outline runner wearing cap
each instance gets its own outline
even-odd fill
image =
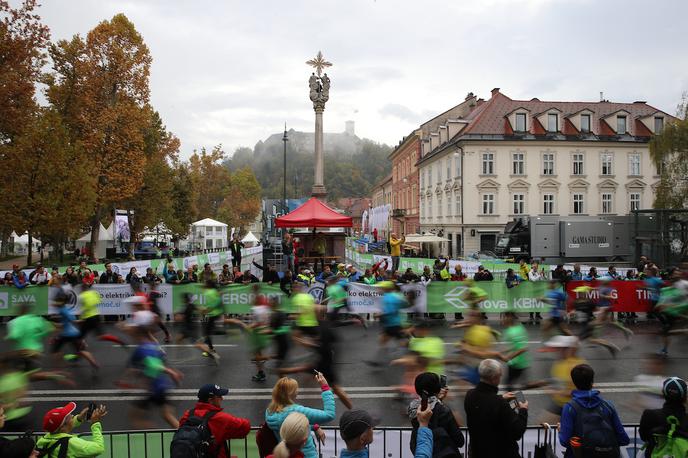
[[[645,458],[650,458],[654,449],[657,445],[656,441],[655,434],[661,434],[666,435],[670,428],[669,422],[670,417],[674,417],[676,425],[676,434],[685,437],[688,435],[688,418],[685,405],[688,391],[688,387],[685,381],[678,377],[670,377],[663,381],[662,392],[665,402],[661,409],[648,409],[643,411],[640,421],[639,432],[640,437],[646,443],[645,454]]]
[[[373,429],[379,422],[374,419],[369,413],[363,410],[350,410],[343,413],[339,421],[340,431],[340,435],[346,444],[346,448],[341,450],[340,458],[369,458],[369,453],[368,447],[374,440]]]
[[[543,419],[537,423],[543,423],[556,424],[561,415],[563,406],[571,400],[571,393],[575,388],[570,373],[574,366],[587,363],[585,360],[577,355],[579,344],[578,338],[574,336],[569,336],[557,335],[548,340],[540,351],[550,351],[559,352],[558,360],[551,365],[550,379],[537,383],[530,383],[528,387],[532,388],[543,385],[550,385],[553,390],[549,393],[552,401],[545,408],[546,412],[543,415]]]
[[[218,458],[230,458],[224,445],[228,440],[245,438],[250,433],[250,423],[247,419],[236,417],[224,411],[222,405],[223,397],[229,393],[228,389],[215,384],[206,384],[201,386],[198,392],[198,401],[193,408],[186,411],[179,421],[180,427],[188,420],[190,416],[203,417],[207,414],[211,414],[208,423],[211,432],[215,442],[210,447],[211,456],[215,456]]]
[[[37,447],[45,451],[51,451],[45,456],[52,457],[60,456],[59,452],[63,447],[67,447],[67,458],[88,458],[98,456],[105,452],[105,447],[100,420],[108,413],[104,405],[98,406],[87,420],[88,407],[83,409],[77,416],[73,415],[77,405],[73,402],[69,402],[65,406],[48,411],[45,415],[43,421],[43,429],[48,433],[37,440]],[[86,440],[76,435],[71,434],[73,429],[79,426],[86,421],[92,423],[90,428],[92,440]]]

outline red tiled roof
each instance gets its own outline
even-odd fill
[[[652,133],[640,119],[636,119],[635,122],[635,135],[641,137],[651,137]]]
[[[542,135],[546,134],[546,132],[544,128],[538,119],[534,117],[532,120],[531,133],[535,135]]]
[[[528,109],[532,113],[541,113],[553,108],[560,110],[565,117],[581,111],[587,109],[593,113],[592,120],[592,132],[601,135],[613,135],[617,134],[600,118],[609,115],[620,110],[624,110],[630,113],[631,119],[650,115],[659,110],[645,103],[580,102],[568,102],[529,100],[514,100],[497,91],[486,103],[477,106],[466,118],[471,123],[458,135],[472,134],[495,135],[507,135],[504,119],[507,114],[520,107]],[[539,133],[545,134],[544,129],[540,132],[541,125],[536,127],[534,118],[532,131],[535,135]],[[664,113],[670,119],[672,117]]]
[[[561,132],[565,135],[578,135],[581,133],[580,132],[567,117],[564,119],[563,132]]]

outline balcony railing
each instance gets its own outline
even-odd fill
[[[395,218],[402,218],[406,216],[407,212],[407,210],[405,209],[393,209],[392,213],[392,217]]]

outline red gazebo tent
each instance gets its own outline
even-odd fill
[[[276,227],[281,228],[326,227],[353,227],[352,218],[338,213],[317,199],[313,197],[306,202],[301,206],[292,212],[276,219]]]

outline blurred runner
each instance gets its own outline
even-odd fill
[[[506,353],[501,355],[501,359],[507,363],[508,371],[506,385],[506,391],[511,392],[515,390],[515,383],[523,377],[531,363],[528,347],[529,336],[525,327],[518,319],[517,315],[512,312],[508,312],[503,315],[503,325],[506,327],[502,333],[502,338],[508,343],[509,347]]]
[[[567,303],[568,297],[562,285],[556,280],[551,280],[548,284],[548,289],[542,301],[551,306],[549,318],[543,322],[542,329],[544,339],[550,338],[550,331],[556,327],[562,335],[572,335],[570,329],[565,325],[564,321],[567,314]]]
[[[203,325],[204,344],[208,347],[208,351],[203,351],[203,356],[208,357],[212,357],[215,363],[218,364],[220,359],[219,355],[213,346],[212,336],[215,332],[215,323],[223,318],[225,312],[223,303],[214,281],[208,280],[204,285],[203,295],[205,300],[205,306],[200,308],[201,313],[205,314],[205,321]]]
[[[365,322],[358,314],[353,314],[349,306],[348,299],[348,284],[345,279],[337,276],[333,276],[328,279],[328,285],[325,291],[326,297],[322,304],[327,304],[328,312],[328,319],[338,326],[343,326],[358,323],[365,326]],[[340,315],[343,309],[347,310],[347,314],[351,315],[353,319],[347,320]]]
[[[388,341],[393,338],[398,341],[407,342],[408,336],[402,325],[401,309],[408,307],[409,304],[404,295],[399,292],[397,286],[391,281],[382,281],[378,285],[382,290],[383,294],[382,301],[382,311],[380,315],[380,323],[382,327],[379,339],[379,346],[377,354],[375,358],[367,363],[375,366],[379,366],[389,361],[387,346]]]
[[[425,372],[432,372],[440,376],[445,374],[445,344],[441,337],[430,335],[431,323],[427,320],[423,320],[414,326],[414,335],[409,342],[409,350],[423,358],[425,365]]]
[[[670,338],[672,334],[684,333],[688,332],[686,329],[680,330],[674,329],[679,320],[688,318],[688,281],[684,280],[681,271],[675,267],[669,270],[669,284],[661,289],[658,302],[655,308],[655,313],[661,324],[661,335],[663,347],[660,350],[659,354],[664,357],[668,357],[668,350],[670,342]]]
[[[575,288],[576,298],[574,303],[576,311],[581,313],[584,317],[582,328],[578,336],[581,342],[586,341],[594,345],[597,345],[607,349],[614,359],[617,355],[620,350],[619,347],[609,341],[598,336],[602,329],[598,324],[595,318],[594,314],[597,309],[596,305],[593,299],[593,294],[594,288],[586,284]]]
[[[79,302],[81,306],[80,321],[80,328],[81,336],[84,340],[90,332],[94,332],[100,340],[112,342],[121,345],[126,344],[121,339],[111,334],[106,334],[103,329],[101,317],[98,306],[100,305],[101,301],[100,293],[93,289],[91,285],[85,283],[82,287],[82,291],[79,295]]]

